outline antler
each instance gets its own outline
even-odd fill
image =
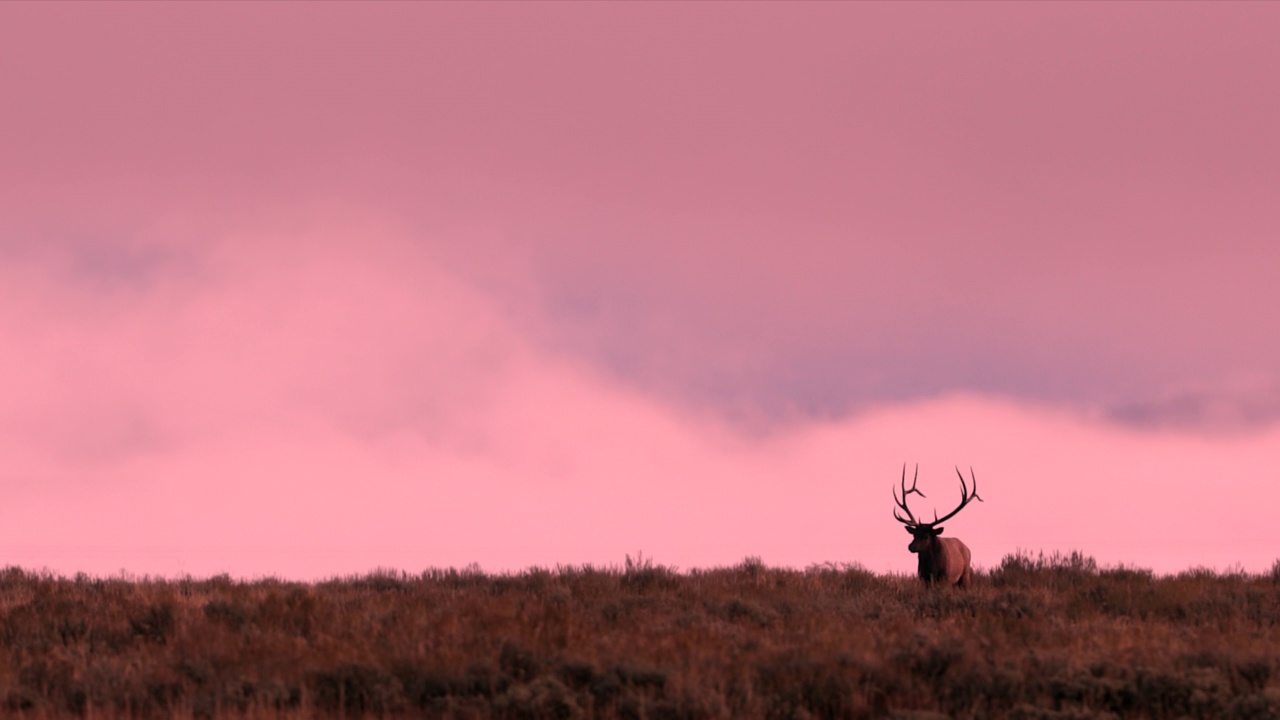
[[[912,488],[908,489],[905,485],[905,462],[904,464],[901,482],[902,494],[901,499],[899,499],[897,489],[893,490],[894,498],[896,503],[902,510],[906,512],[908,519],[902,518],[895,508],[894,513],[895,519],[909,526],[919,525],[919,523],[909,509],[906,503],[906,499],[908,495],[913,493],[925,497],[923,493],[916,488],[916,482],[918,478],[918,464],[916,465],[913,477],[913,483]]]
[[[945,521],[954,516],[967,505],[970,501],[974,500],[983,501],[976,493],[976,477],[973,473],[973,469],[971,467],[971,476],[973,483],[973,487],[971,491],[966,485],[963,475],[957,466],[956,469],[961,482],[962,492],[962,498],[958,507],[943,517],[938,519],[935,510],[935,520],[929,525],[935,525]]]

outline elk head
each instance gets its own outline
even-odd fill
[[[976,493],[976,478],[971,468],[972,490],[968,487],[962,473],[956,468],[961,484],[961,501],[954,510],[940,518],[936,514],[932,522],[922,522],[916,518],[907,505],[907,495],[915,494],[925,497],[917,488],[918,470],[917,464],[911,489],[905,486],[905,463],[901,481],[901,498],[897,489],[893,490],[894,499],[899,509],[906,513],[905,519],[894,509],[894,518],[904,524],[907,530],[913,537],[908,550],[919,555],[919,576],[928,583],[945,581],[949,584],[967,585],[971,573],[969,565],[969,549],[957,539],[950,538],[943,540],[937,537],[944,531],[940,524],[954,516],[973,500],[983,501]]]

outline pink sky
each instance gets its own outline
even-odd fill
[[[390,567],[618,564],[635,552],[684,568],[731,564],[756,555],[772,566],[855,561],[879,572],[915,569],[889,495],[904,462],[921,464],[921,487],[943,513],[959,498],[953,466],[974,467],[983,499],[946,524],[987,568],[1014,550],[1073,550],[1166,573],[1197,565],[1265,571],[1280,554],[1266,509],[1280,505],[1280,204],[1279,5],[1267,4],[620,3],[0,4],[0,484],[0,562],[64,572],[321,576]]]

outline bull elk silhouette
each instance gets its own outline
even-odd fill
[[[896,488],[893,492],[896,505],[908,515],[905,519],[894,510],[895,519],[904,524],[913,537],[908,550],[918,555],[918,576],[928,585],[939,583],[949,586],[967,587],[971,581],[970,550],[960,539],[939,537],[944,530],[939,524],[953,517],[972,500],[982,501],[976,490],[976,478],[971,467],[972,491],[967,485],[962,473],[956,468],[961,484],[962,495],[960,504],[952,511],[941,518],[935,517],[932,522],[920,522],[907,507],[907,496],[911,494],[925,495],[915,487],[918,476],[918,464],[914,474],[912,487],[908,489],[905,484],[905,466],[904,462],[901,484],[902,494],[900,499]]]

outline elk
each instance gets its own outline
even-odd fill
[[[901,484],[902,495],[899,499],[897,489],[892,490],[897,507],[906,513],[906,519],[898,514],[898,509],[893,510],[895,519],[904,524],[913,537],[908,550],[918,555],[918,576],[927,585],[941,583],[947,586],[967,587],[971,583],[970,549],[957,538],[939,538],[944,529],[939,524],[953,517],[972,500],[982,501],[976,490],[976,478],[971,467],[972,491],[967,485],[962,473],[956,468],[961,484],[961,502],[955,509],[940,519],[935,511],[935,519],[931,522],[922,522],[916,519],[907,506],[907,496],[911,494],[925,495],[917,489],[918,464],[914,473],[912,488],[905,487],[905,466],[904,462]]]

